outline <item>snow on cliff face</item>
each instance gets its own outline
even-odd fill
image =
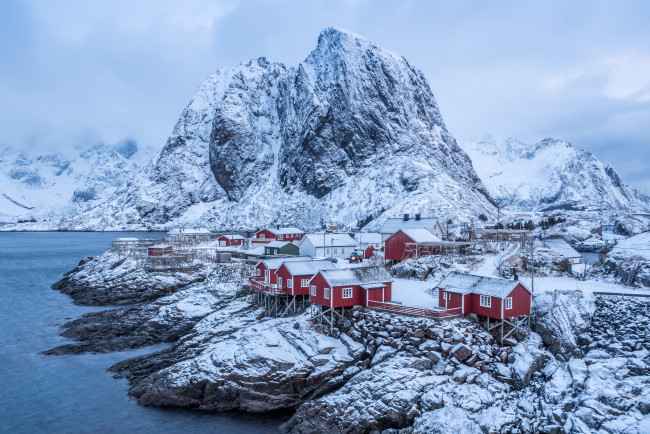
[[[525,211],[543,211],[559,209],[568,210],[606,210],[637,211],[650,209],[650,199],[625,184],[610,164],[601,162],[590,152],[573,148],[568,142],[547,138],[536,144],[530,145],[511,138],[505,140],[489,136],[477,142],[461,142],[461,147],[469,154],[476,170],[493,198],[504,208]]]
[[[104,204],[63,224],[67,228],[104,230],[154,228],[186,224],[241,229],[277,223],[315,228],[323,221],[352,226],[369,215],[387,217],[407,212],[437,215],[474,215],[494,209],[469,159],[446,129],[433,95],[423,75],[404,59],[350,33],[330,28],[321,33],[317,46],[304,62],[291,69],[263,58],[230,69],[221,69],[207,79],[184,111],[156,162],[140,173]]]
[[[82,150],[76,156],[57,152],[40,155],[24,152],[19,152],[7,146],[0,148],[0,214],[7,220],[21,219],[51,215],[71,215],[84,211],[109,197],[122,184],[132,176],[150,154],[139,150],[135,142],[128,140],[112,145],[95,145]]]

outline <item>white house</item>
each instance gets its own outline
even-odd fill
[[[549,249],[553,250],[557,254],[565,259],[571,264],[579,264],[582,262],[582,258],[581,254],[574,249],[571,245],[562,238],[554,237],[543,240],[544,245]]]
[[[434,218],[421,218],[419,214],[416,214],[414,218],[410,217],[409,214],[404,214],[404,218],[388,218],[379,231],[381,233],[383,241],[401,229],[426,229],[440,239],[443,239],[445,233],[438,219]]]
[[[317,233],[315,234],[306,234],[299,244],[300,250],[300,254],[315,257],[344,257],[354,251],[358,242],[347,234],[335,233]]]

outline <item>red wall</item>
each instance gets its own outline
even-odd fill
[[[270,270],[269,282],[267,283],[272,284],[278,283],[277,282],[277,270]],[[259,278],[261,278],[261,280],[264,280],[265,273],[266,267],[263,262],[260,262],[256,267],[256,269],[260,269],[261,270]]]
[[[311,281],[309,286],[316,285],[317,289],[317,296],[310,296],[310,302],[326,306],[331,306],[335,308],[355,306],[359,305],[363,306],[367,305],[367,292],[370,292],[370,300],[382,301],[382,291],[384,295],[383,301],[387,302],[391,301],[392,291],[391,282],[384,282],[387,288],[367,291],[358,285],[353,285],[339,286],[331,288],[319,272]],[[344,288],[352,287],[352,297],[343,299],[342,292]],[[325,287],[330,287],[332,299],[325,299],[323,295]]]
[[[161,256],[172,253],[172,248],[170,245],[169,247],[161,248],[157,248],[149,247],[148,250],[148,256]]]
[[[218,238],[218,242],[220,243],[225,240],[227,247],[232,246],[244,245],[243,244],[244,239],[231,239],[227,237],[223,236]]]
[[[264,234],[264,238],[267,239],[275,239],[275,235],[266,229],[260,230],[262,231],[257,232],[255,237],[257,238],[261,238],[261,234]]]
[[[503,300],[499,298],[495,297],[491,297],[491,307],[489,308],[480,306],[480,294],[471,294],[472,306],[472,311],[466,311],[466,313],[474,313],[481,316],[488,317],[496,319],[501,319],[501,307]]]
[[[449,309],[462,307],[462,299],[463,295],[458,293],[453,293],[451,292],[447,293],[448,300],[446,302],[444,299],[444,289],[439,288],[439,307]],[[466,304],[465,312],[468,312]],[[467,304],[467,298],[466,301]]]
[[[504,317],[507,318],[524,315],[528,315],[531,313],[531,309],[532,295],[519,283],[508,295],[508,297],[512,297],[512,309],[505,309],[504,305]]]
[[[372,246],[368,246],[364,251],[364,259],[366,259],[371,258],[374,254],[375,248]]]
[[[404,256],[405,247],[405,243],[414,241],[401,231],[394,234],[385,241],[385,256],[386,260],[400,260],[405,259],[413,255]]]

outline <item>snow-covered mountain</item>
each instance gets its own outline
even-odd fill
[[[491,195],[502,208],[520,211],[576,210],[597,211],[637,211],[650,209],[650,199],[624,183],[611,165],[598,160],[591,152],[574,148],[567,142],[549,138],[532,145],[511,138],[503,139],[488,136],[477,142],[466,141],[458,143],[471,157],[474,167]]]
[[[0,220],[11,221],[52,216],[70,216],[86,210],[111,196],[119,186],[125,183],[152,155],[151,151],[139,151],[136,143],[130,140],[126,140],[113,145],[94,145],[80,151],[74,155],[57,152],[37,154],[18,151],[7,146],[0,147]]]
[[[57,225],[70,229],[142,229],[187,224],[225,228],[247,228],[277,223],[313,228],[325,222],[353,225],[371,215],[380,223],[383,217],[419,212],[425,215],[475,215],[495,209],[468,157],[447,130],[426,79],[403,58],[349,32],[328,28],[321,33],[315,50],[299,65],[292,68],[260,58],[230,69],[221,69],[206,79],[182,114],[156,161],[122,187],[106,202],[85,213]]]

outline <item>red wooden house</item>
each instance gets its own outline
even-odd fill
[[[511,280],[492,277],[488,277],[452,272],[441,281],[437,286],[439,294],[439,306],[448,309],[460,308],[462,314],[470,313],[489,318],[500,320],[522,316],[531,314],[532,293],[524,284],[517,280]]]
[[[374,246],[370,244],[366,244],[364,245],[360,245],[360,249],[363,253],[363,258],[366,259],[373,257],[374,255],[375,250],[376,250]]]
[[[278,286],[282,291],[288,295],[309,295],[309,281],[320,271],[325,270],[336,269],[335,264],[328,260],[310,260],[304,261],[284,262],[278,269],[276,273]]]
[[[245,238],[240,235],[222,235],[217,239],[220,247],[225,247],[240,246],[244,245]]]
[[[311,261],[311,258],[307,257],[283,257],[279,258],[272,258],[264,259],[258,262],[255,268],[255,274],[249,277],[249,281],[253,289],[257,291],[275,294],[281,294],[284,292],[278,288],[277,271],[283,263],[295,261]]]
[[[269,228],[263,229],[257,232],[253,240],[254,243],[266,243],[274,241],[287,241],[292,242],[301,240],[305,232],[297,228],[289,227],[282,228],[278,227],[279,228]]]
[[[155,245],[148,247],[148,256],[163,256],[172,253],[173,249],[174,248],[170,245],[164,244],[157,244],[159,245]]]
[[[391,302],[391,291],[392,279],[383,267],[363,267],[340,269],[324,270],[317,273],[310,281],[310,302],[330,308],[337,308],[353,306],[368,306],[368,300],[383,302]]]
[[[417,228],[415,229],[400,229],[385,240],[385,256],[386,260],[400,261],[409,258],[419,256],[417,244],[422,244],[440,242],[440,239],[426,229]],[[410,242],[410,248],[408,248]]]

